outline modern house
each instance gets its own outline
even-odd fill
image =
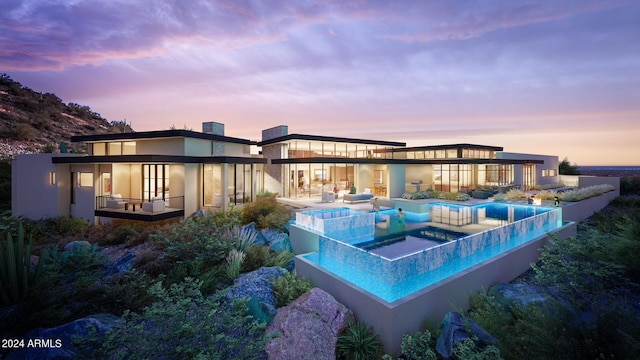
[[[112,218],[151,221],[188,216],[206,207],[226,208],[230,204],[239,204],[251,201],[262,187],[261,171],[267,159],[251,153],[251,146],[256,144],[249,140],[224,136],[224,125],[216,123],[203,123],[203,132],[176,130],[107,134],[71,137],[72,142],[83,142],[87,144],[87,154],[64,153],[19,155],[12,163],[12,213],[16,216],[22,216],[35,219],[63,215],[86,218],[93,223],[107,221]]]
[[[258,142],[225,136],[223,123],[203,122],[203,131],[171,130],[79,136],[72,137],[72,141],[87,144],[87,154],[65,153],[19,155],[12,163],[12,215],[36,219],[61,215],[86,218],[94,224],[114,218],[149,221],[188,216],[202,209],[227,207],[252,201],[260,191],[267,190],[285,198],[302,199],[322,198],[323,193],[339,194],[370,189],[375,196],[390,198],[399,197],[404,193],[430,189],[454,192],[486,187],[530,189],[536,185],[558,183],[558,156],[506,153],[501,147],[467,144],[415,147],[407,147],[405,143],[312,135],[288,134],[288,126],[279,126],[262,131],[262,140]],[[254,146],[261,148],[261,154],[251,152]]]
[[[258,143],[269,163],[265,168],[265,188],[289,198],[309,198],[321,196],[322,192],[331,191],[348,192],[354,185],[358,192],[368,188],[378,197],[400,197],[403,193],[432,189],[449,192],[468,191],[472,189],[485,187],[531,189],[537,185],[558,183],[558,156],[506,153],[502,147],[468,144],[414,147],[406,147],[405,143],[295,134],[289,134],[285,125],[262,131],[262,141]]]

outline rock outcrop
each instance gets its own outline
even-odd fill
[[[313,288],[289,305],[278,309],[277,314],[267,329],[267,335],[274,337],[266,344],[266,350],[269,359],[285,360],[290,359],[311,359],[315,360],[330,359],[335,359],[335,349],[338,335],[354,320],[353,312],[338,302],[329,294],[318,288]]]
[[[109,314],[95,314],[52,328],[41,328],[30,331],[24,336],[25,347],[11,351],[6,358],[8,360],[24,360],[63,359],[73,359],[78,358],[77,350],[73,345],[74,337],[85,337],[95,330],[99,334],[103,334],[107,331],[109,331],[117,324],[119,320],[116,316]]]
[[[479,348],[483,348],[489,345],[498,345],[498,341],[494,337],[472,320],[465,317],[459,313],[455,312],[450,312],[446,314],[444,319],[440,326],[442,331],[436,342],[436,351],[445,359],[451,359],[453,355],[453,350],[458,342],[462,342],[469,338],[474,340]]]

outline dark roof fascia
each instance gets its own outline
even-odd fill
[[[172,138],[177,137],[192,138],[225,142],[249,145],[257,145],[257,141],[219,135],[196,132],[188,130],[160,130],[156,131],[103,134],[72,136],[70,142],[93,142],[115,140],[129,140],[163,138]]]
[[[473,149],[484,150],[499,151],[503,151],[503,147],[483,145],[463,143],[461,144],[455,144],[435,145],[427,146],[407,147],[400,149],[391,149],[392,152],[416,151],[427,150],[435,150],[462,149]]]
[[[100,163],[236,163],[240,164],[261,163],[265,164],[268,162],[266,158],[250,157],[218,156],[184,156],[162,155],[123,155],[119,156],[95,156],[73,157],[53,157],[51,161],[55,164],[77,164]]]
[[[271,164],[289,164],[312,163],[335,163],[358,164],[543,164],[544,160],[520,159],[473,159],[467,158],[445,159],[381,159],[359,158],[317,158],[272,159]]]
[[[397,142],[374,140],[361,139],[337,137],[313,135],[301,134],[291,134],[259,142],[256,145],[261,146],[269,145],[280,142],[284,142],[292,140],[321,141],[330,142],[335,142],[350,143],[370,145],[390,146],[397,147],[403,147],[407,144],[403,142]]]

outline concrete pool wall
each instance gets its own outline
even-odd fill
[[[530,268],[530,264],[538,261],[540,248],[548,243],[549,235],[543,235],[481,263],[391,303],[383,300],[333,274],[301,256],[295,257],[295,266],[299,275],[308,279],[316,286],[332,294],[335,298],[353,311],[357,319],[373,327],[374,333],[378,334],[387,353],[399,354],[403,335],[420,330],[425,319],[437,325],[448,311],[465,310],[468,306],[468,298],[472,293],[485,289],[496,283],[510,282]],[[576,235],[576,223],[567,223],[552,233],[556,236],[564,238]]]

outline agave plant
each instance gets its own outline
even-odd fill
[[[15,304],[25,299],[28,295],[30,286],[34,283],[42,268],[44,261],[40,260],[34,272],[31,268],[31,253],[32,241],[31,236],[25,247],[25,237],[23,224],[20,223],[18,229],[18,236],[15,242],[10,232],[7,232],[5,244],[0,244],[0,301],[5,305]],[[47,255],[44,250],[40,259]]]

